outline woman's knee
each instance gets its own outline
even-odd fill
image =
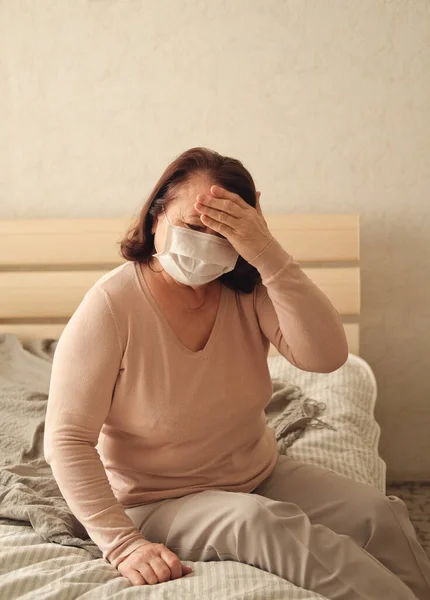
[[[261,539],[262,534],[270,532],[270,518],[274,519],[269,512],[255,496],[246,493],[215,490],[201,492],[201,498],[207,515],[200,515],[202,519],[200,524],[196,523],[196,529],[191,537],[189,529],[183,534],[183,522],[180,529],[183,535],[177,536],[176,529],[170,529],[168,544],[182,559],[193,560],[209,560],[226,559],[243,561],[247,562],[247,549],[255,544],[256,538]]]
[[[391,500],[383,493],[375,488],[370,488],[365,495],[358,497],[356,501],[351,504],[346,526],[348,530],[344,532],[351,536],[361,547],[366,548],[371,541],[376,535],[380,540],[383,536],[389,544],[389,540],[396,536],[400,529],[398,521],[393,511]]]

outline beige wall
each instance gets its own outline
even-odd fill
[[[430,478],[429,430],[430,426],[430,196],[430,3],[426,0],[234,0],[227,2],[171,0],[1,0],[0,11],[0,218],[115,216],[132,214],[140,205],[169,161],[185,149],[200,144],[241,159],[255,177],[263,209],[267,212],[359,212],[362,216],[362,280],[363,288],[362,355],[374,369],[380,389],[376,415],[382,427],[380,453],[388,463],[388,477]]]

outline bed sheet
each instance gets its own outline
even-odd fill
[[[0,522],[0,599],[42,600],[103,599],[139,598],[143,600],[166,600],[182,598],[193,600],[211,599],[218,600],[324,600],[323,596],[301,588],[279,577],[249,565],[232,561],[184,562],[195,569],[190,575],[154,586],[134,586],[104,559],[92,556],[83,548],[47,542],[27,523],[2,518]],[[377,394],[376,382],[371,369],[364,360],[350,354],[346,364],[331,374],[318,374],[301,371],[280,356],[267,359],[272,379],[286,381],[298,386],[309,398],[325,406],[321,418],[329,427],[306,427],[288,448],[283,448],[281,438],[279,451],[376,487],[385,492],[385,464],[377,452],[380,430],[373,413]]]
[[[151,586],[134,586],[104,559],[89,558],[87,550],[45,542],[30,526],[13,524],[0,524],[0,598],[7,600],[73,600],[78,598],[82,600],[120,600],[124,599],[155,600],[278,600],[325,600],[324,596],[301,588],[277,576],[249,565],[232,561],[182,562],[193,567],[193,572],[185,577]]]

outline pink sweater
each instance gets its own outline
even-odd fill
[[[332,304],[277,241],[273,240],[251,263],[260,271],[263,283],[250,294],[240,294],[223,285],[218,315],[205,349],[195,352],[187,349],[174,334],[150,292],[137,263],[127,262],[103,275],[87,292],[60,336],[53,360],[45,425],[44,452],[62,494],[70,509],[113,566],[146,541],[123,509],[157,500],[177,497],[211,488],[240,492],[252,491],[274,468],[278,454],[273,430],[266,425],[264,410],[271,398],[272,387],[267,360],[269,340],[286,359],[301,369],[316,372],[331,372],[346,362],[348,350],[343,326]]]

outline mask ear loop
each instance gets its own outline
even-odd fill
[[[167,216],[167,214],[163,205],[162,210],[164,215],[166,219],[169,224],[170,226],[171,224]]]
[[[164,206],[162,206],[162,211],[164,214],[164,215],[168,222],[170,223],[168,219],[167,219],[167,215],[165,211]],[[150,265],[148,265],[151,270],[156,273],[158,273],[162,272],[163,268],[161,271],[157,271],[153,269],[152,268]],[[155,236],[155,232],[152,233],[153,237]],[[154,245],[154,249],[155,251],[155,247]]]
[[[171,224],[168,218],[167,219],[167,214],[165,210],[164,206],[162,206],[162,213],[163,213],[165,218],[170,225],[171,225]],[[155,232],[152,232],[153,237],[155,234]]]

